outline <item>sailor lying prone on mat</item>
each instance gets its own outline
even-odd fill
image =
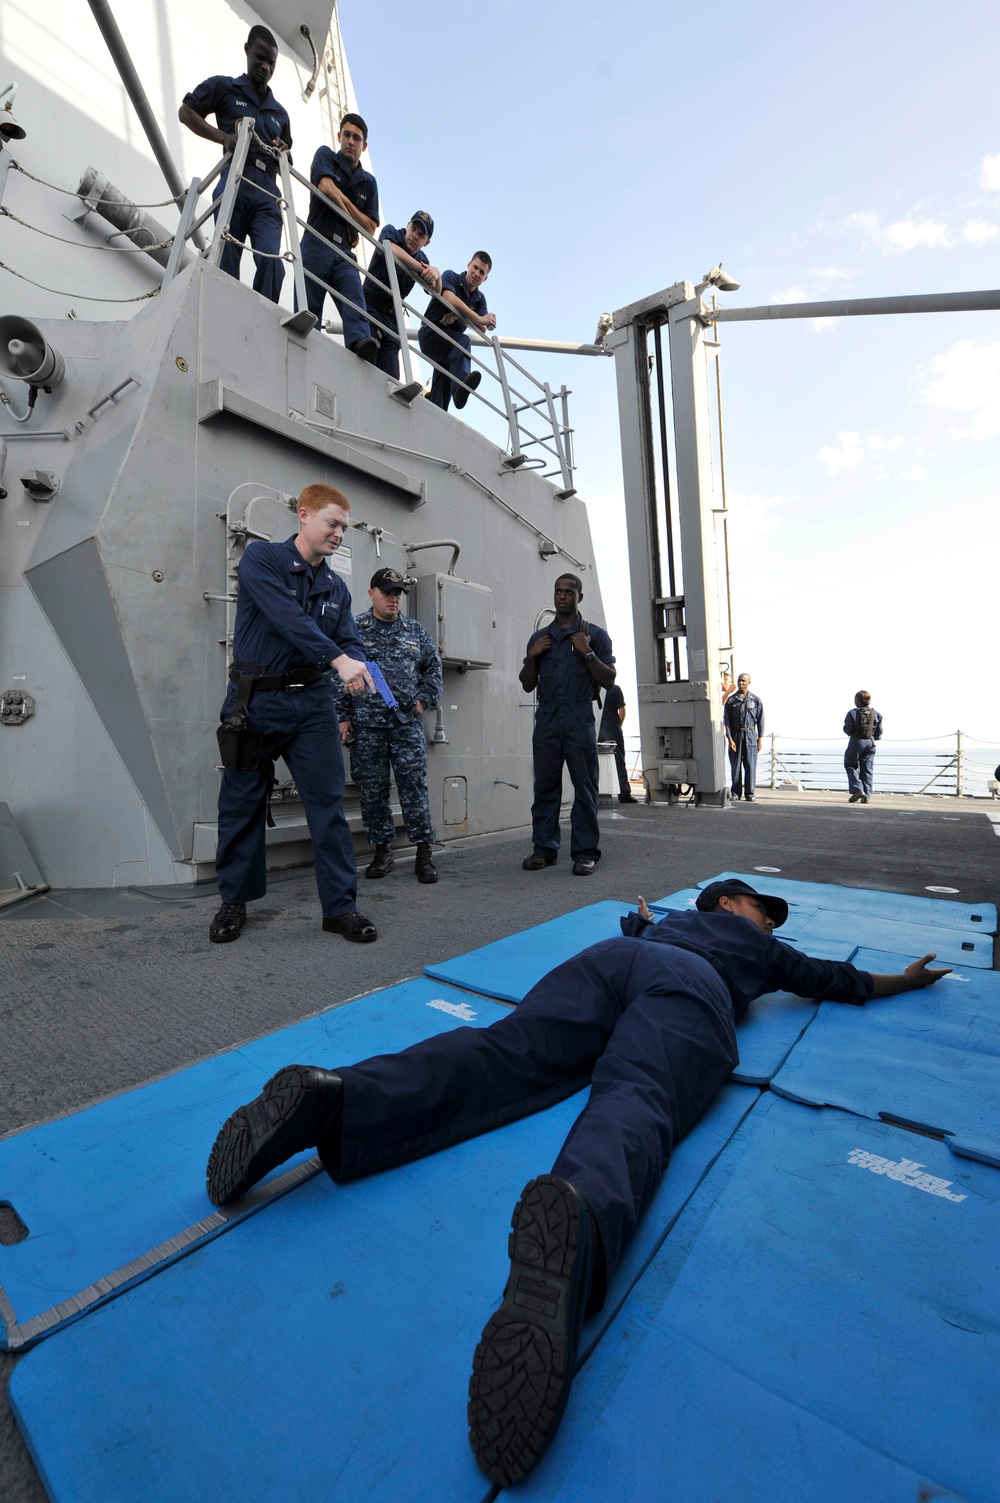
[[[787,917],[787,903],[733,879],[712,883],[698,896],[697,911],[674,912],[655,925],[645,903],[622,921],[623,937],[597,943],[545,975],[512,1013],[486,1028],[463,1027],[336,1071],[294,1064],[277,1072],[256,1100],[236,1110],[222,1127],[207,1163],[208,1195],[217,1206],[233,1201],[288,1157],[315,1145],[330,1176],[339,1183],[400,1165],[550,1106],[590,1084],[590,1096],[549,1173],[528,1182],[513,1213],[510,1272],[501,1308],[488,1320],[474,1355],[469,1404],[470,1440],[478,1465],[494,1483],[507,1486],[524,1478],[550,1443],[568,1400],[584,1316],[601,1308],[607,1285],[668,1164],[674,1146],[702,1116],[738,1061],[734,1024],[755,998],[777,989],[820,1000],[855,1003],[933,984],[948,971],[929,968],[931,953],[896,975],[872,975],[847,964],[809,958],[771,936]]]

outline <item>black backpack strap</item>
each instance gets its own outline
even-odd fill
[[[595,683],[593,687],[592,700],[596,701],[598,708],[602,708],[601,692],[599,688]],[[581,615],[580,620],[580,629],[585,635],[589,637],[591,629],[591,625]]]

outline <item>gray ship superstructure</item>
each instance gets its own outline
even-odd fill
[[[420,398],[421,381],[392,381],[286,306],[273,305],[214,266],[228,219],[225,194],[217,222],[210,213],[214,171],[180,199],[177,235],[149,222],[150,212],[176,221],[178,210],[141,208],[164,193],[153,172],[138,209],[105,174],[66,153],[81,183],[53,209],[52,173],[18,171],[39,154],[11,133],[2,156],[6,206],[18,206],[20,273],[29,222],[43,227],[37,282],[137,301],[98,304],[99,316],[44,316],[58,299],[5,275],[0,370],[7,399],[0,424],[8,449],[0,514],[0,752],[4,769],[0,797],[10,810],[0,885],[11,899],[25,889],[185,883],[212,875],[219,768],[215,734],[231,653],[236,568],[246,541],[295,533],[294,497],[306,483],[325,480],[349,496],[354,526],[332,563],[350,583],[355,610],[366,609],[369,577],[385,564],[415,581],[408,607],[435,636],[446,669],[442,710],[427,719],[431,808],[442,838],[522,827],[530,820],[532,700],[517,684],[517,670],[561,568],[582,575],[591,615],[603,618],[586,510],[573,485],[565,397],[529,377],[537,406],[520,406],[510,387],[520,376],[490,344],[500,444]],[[268,860],[287,866],[310,858],[304,814],[281,763]],[[32,119],[31,82],[17,96],[18,118]],[[281,164],[288,200],[309,193]],[[298,253],[296,213],[286,212],[287,245]],[[533,452],[530,425],[540,411],[546,436]],[[120,255],[84,254],[97,240],[120,247]],[[250,139],[243,133],[229,177],[234,182]],[[127,227],[108,234],[116,214]]]

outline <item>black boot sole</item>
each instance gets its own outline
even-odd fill
[[[580,1334],[590,1286],[593,1257],[593,1232],[590,1216],[579,1196],[567,1182],[546,1174],[528,1183],[513,1214],[509,1248],[511,1270],[501,1307],[487,1323],[474,1355],[468,1409],[470,1441],[478,1466],[493,1483],[506,1486],[518,1483],[532,1470],[552,1440],[564,1412],[575,1371]]]
[[[233,1112],[220,1130],[209,1156],[206,1172],[207,1193],[213,1204],[223,1205],[239,1198],[270,1171],[294,1155],[316,1145],[328,1128],[339,1104],[329,1072],[294,1065],[283,1068],[267,1082],[260,1096]]]

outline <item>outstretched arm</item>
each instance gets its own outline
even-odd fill
[[[947,973],[947,969],[928,969],[928,962],[936,958],[932,953],[912,963],[901,974],[875,975],[850,963],[822,960],[807,955],[774,935],[767,967],[768,990],[786,990],[798,996],[815,1000],[863,1005],[869,1000],[932,985]]]
[[[920,989],[933,985],[951,971],[951,967],[937,968],[929,968],[928,963],[936,958],[936,954],[932,952],[913,962],[900,974],[879,974],[871,973],[874,986],[872,996],[876,998],[889,996],[906,991]]]

